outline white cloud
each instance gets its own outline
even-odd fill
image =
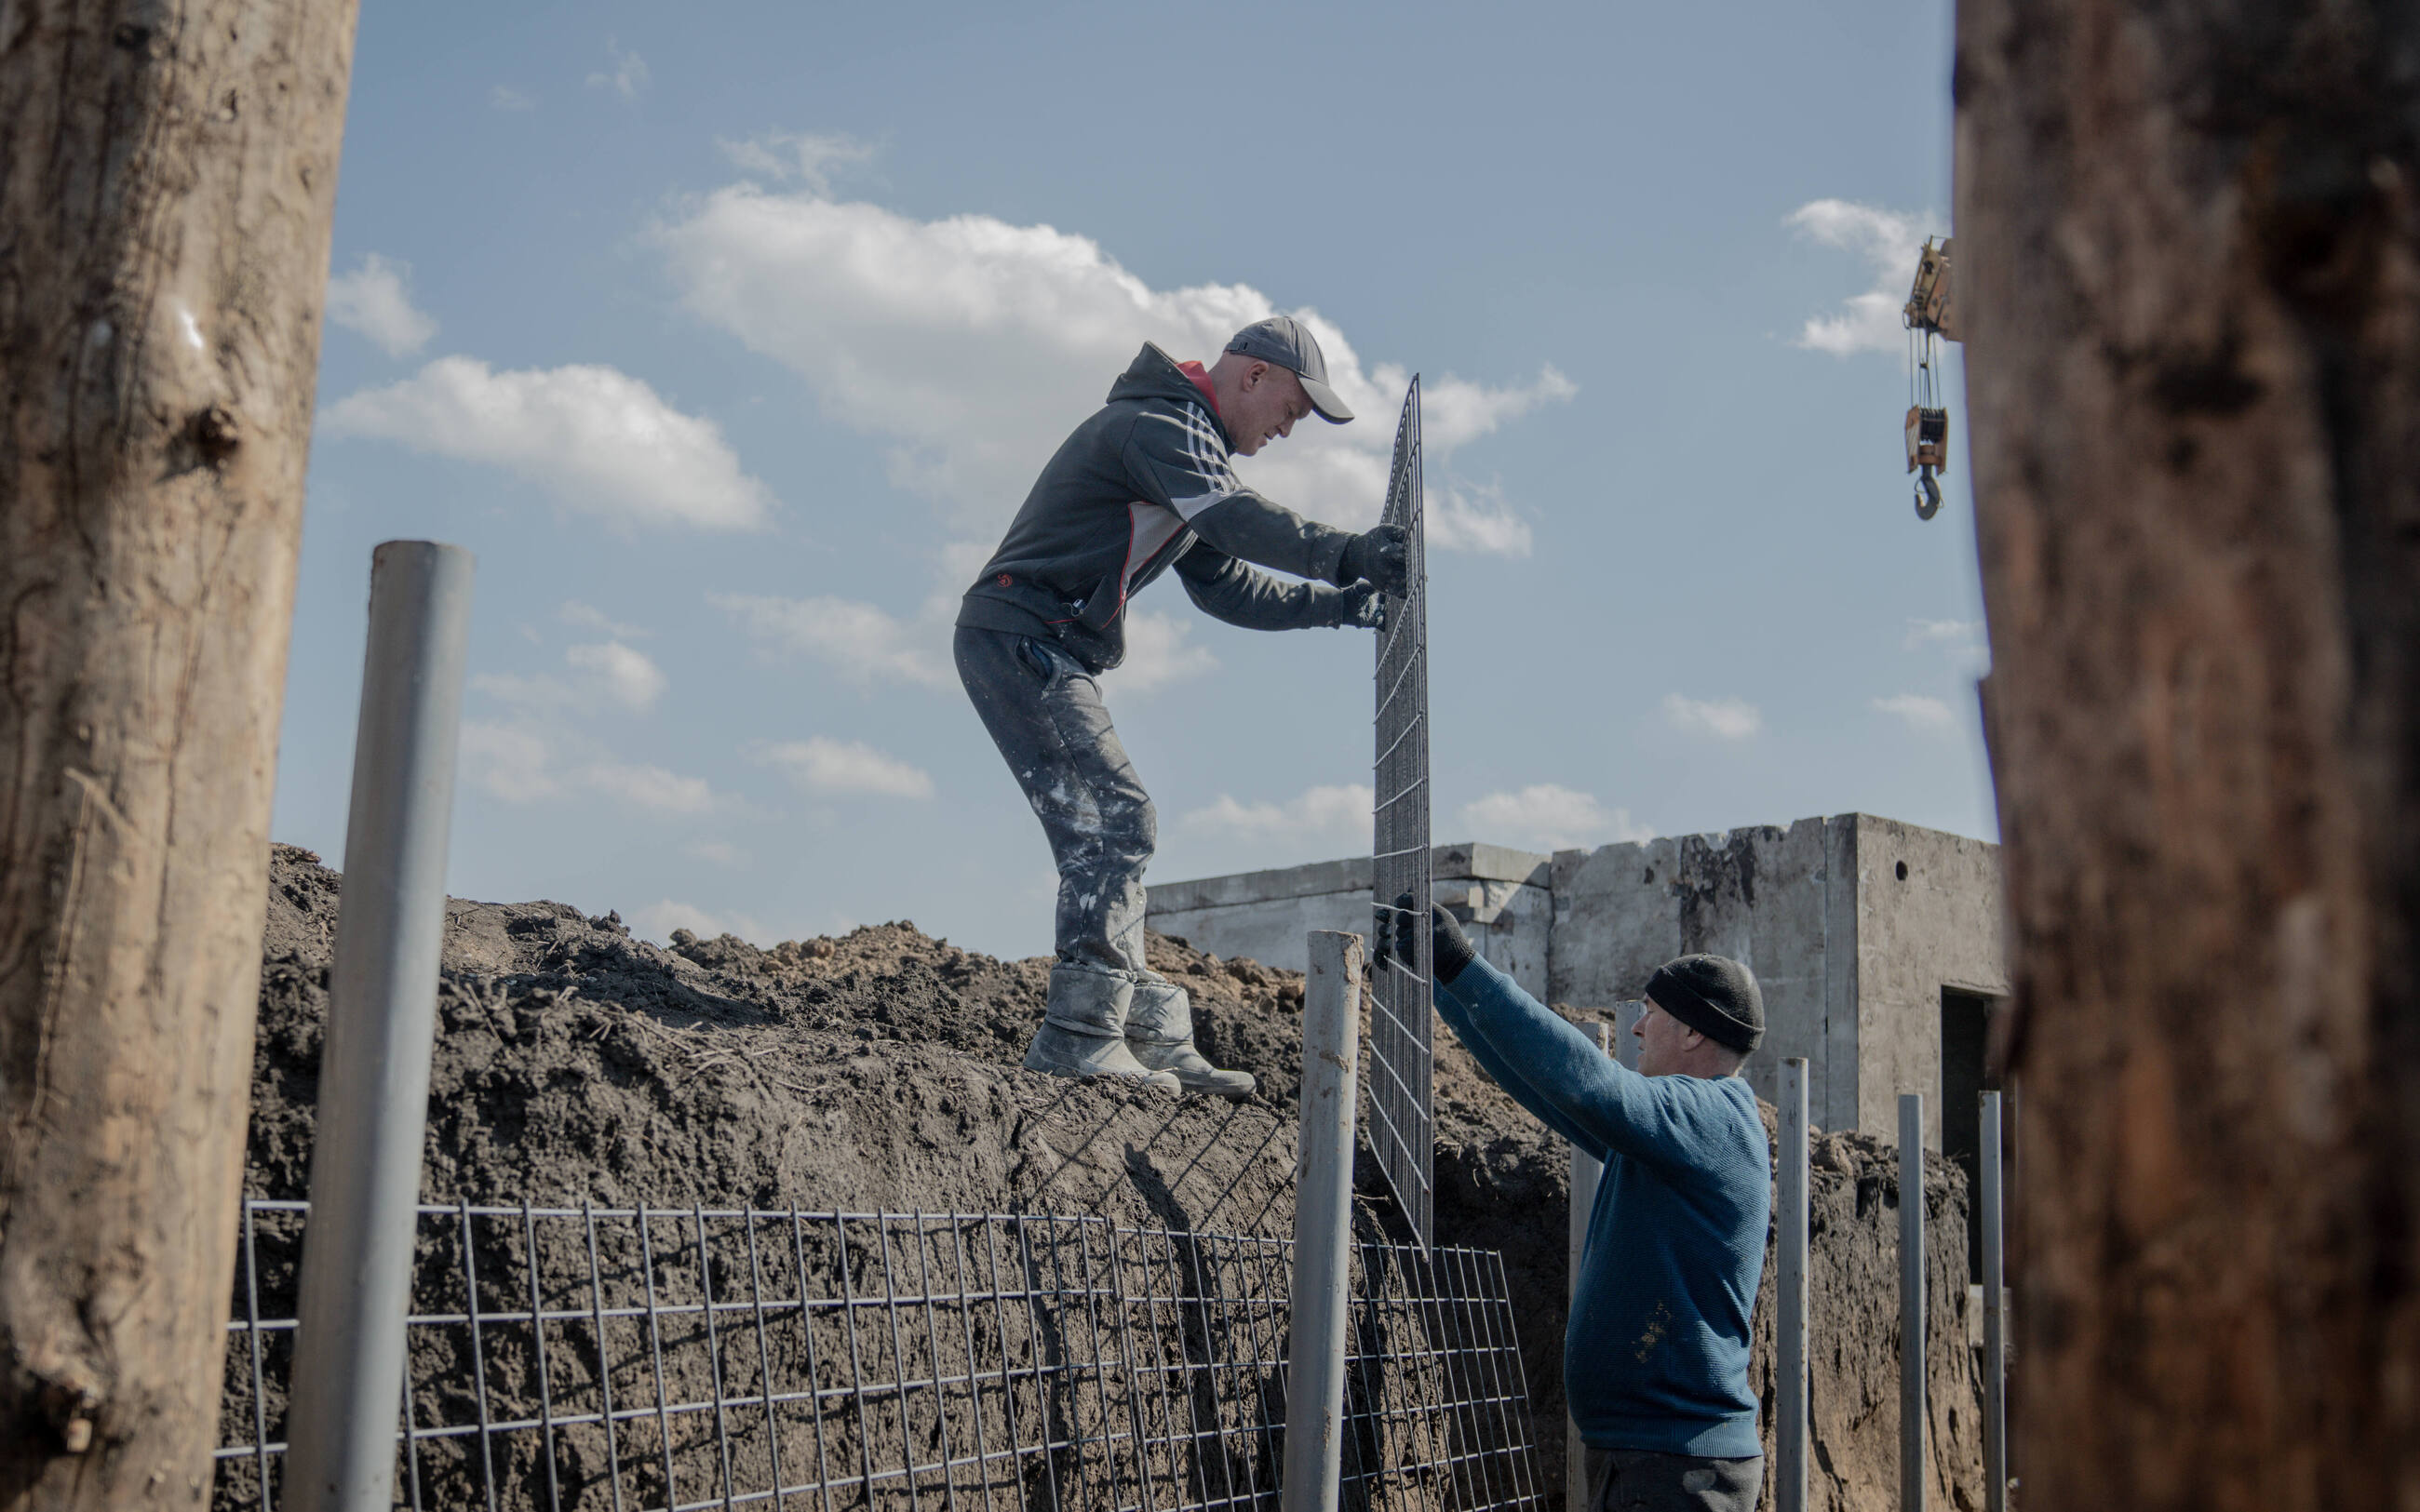
[[[1729,740],[1745,739],[1757,733],[1761,728],[1761,715],[1756,707],[1740,699],[1693,700],[1677,693],[1668,694],[1662,704],[1667,720],[1677,730]]]
[[[330,321],[365,336],[392,357],[401,358],[420,349],[438,332],[438,322],[411,303],[409,291],[410,265],[367,252],[354,270],[328,279],[325,314]]]
[[[1529,524],[1517,516],[1497,485],[1466,488],[1433,484],[1426,486],[1424,529],[1427,544],[1442,549],[1520,557],[1529,556],[1533,545]]]
[[[856,794],[921,799],[933,797],[936,789],[928,773],[862,743],[814,736],[801,742],[768,743],[751,748],[751,758],[782,770],[796,783],[809,792],[827,795]]]
[[[607,761],[592,763],[580,769],[574,778],[579,785],[635,807],[679,814],[704,813],[715,808],[719,799],[709,785],[702,779],[684,777],[656,765],[624,764]]]
[[[712,192],[656,234],[690,312],[800,375],[829,414],[890,444],[892,480],[949,505],[957,532],[993,540],[1046,459],[1148,338],[1178,356],[1214,357],[1235,329],[1277,311],[1268,296],[1241,284],[1155,290],[1083,236],[971,214],[922,222],[872,204],[836,202],[812,190],[781,193],[749,182]],[[1374,524],[1385,486],[1397,410],[1410,372],[1395,363],[1366,365],[1342,331],[1311,309],[1295,310],[1321,340],[1332,384],[1361,418],[1341,428],[1311,421],[1238,469],[1249,482],[1311,517],[1351,530]],[[1529,548],[1528,530],[1492,491],[1455,492],[1446,469],[1452,452],[1540,405],[1570,398],[1575,386],[1549,366],[1529,383],[1497,388],[1433,373],[1423,379],[1424,445],[1441,548],[1520,553]]]
[[[482,790],[505,802],[521,803],[557,796],[563,788],[551,768],[551,752],[545,737],[534,732],[485,721],[467,721],[460,727],[458,766]]]
[[[1244,803],[1224,793],[1211,805],[1187,813],[1182,821],[1187,828],[1222,834],[1299,841],[1323,837],[1369,839],[1374,793],[1367,784],[1317,785],[1284,802]]]
[[[730,842],[719,841],[706,841],[689,843],[682,848],[683,855],[721,867],[737,870],[744,868],[751,862],[748,854]]]
[[[709,604],[732,615],[764,651],[822,660],[859,687],[888,681],[944,689],[954,685],[954,675],[939,653],[946,637],[945,620],[931,624],[903,621],[867,602],[821,596],[799,599],[717,593],[707,594]]]
[[[626,102],[634,101],[649,82],[649,69],[643,57],[634,51],[623,51],[613,39],[608,39],[607,49],[613,67],[611,72],[592,72],[586,79],[587,86],[611,88]]]
[[[1618,841],[1638,841],[1654,839],[1654,830],[1635,823],[1626,808],[1606,809],[1591,795],[1550,783],[1492,793],[1463,807],[1462,820],[1475,840],[1555,850]]]
[[[1120,692],[1140,693],[1214,671],[1219,663],[1208,648],[1187,645],[1193,624],[1156,612],[1130,609],[1125,622],[1125,657],[1120,667],[1106,675],[1109,687]]]
[[[1822,199],[1806,204],[1784,218],[1784,224],[1817,242],[1856,254],[1868,263],[1875,281],[1867,292],[1846,299],[1836,315],[1812,316],[1806,321],[1796,345],[1843,357],[1861,351],[1903,352],[1906,340],[1900,316],[1925,236],[1922,228],[1931,217],[1837,199]]]
[[[578,675],[570,681],[543,674],[482,673],[471,678],[473,689],[532,716],[594,708],[600,700],[644,713],[669,686],[664,673],[644,655],[616,641],[599,645],[577,645],[566,649],[566,661]]]
[[[617,640],[600,644],[576,645],[566,649],[566,659],[575,670],[586,673],[592,684],[615,702],[631,710],[643,711],[650,707],[667,687],[667,679],[659,667],[645,655]]]
[[[677,814],[704,814],[726,803],[703,779],[685,777],[653,764],[627,764],[601,757],[579,759],[593,744],[566,733],[548,730],[528,722],[469,721],[461,728],[460,770],[479,788],[504,802],[520,804],[581,795],[601,796],[633,808]]]
[[[386,440],[447,457],[502,467],[550,489],[563,505],[622,525],[680,525],[708,530],[750,530],[765,524],[772,501],[763,483],[746,474],[715,423],[675,410],[647,383],[610,367],[595,365],[495,372],[477,360],[458,356],[436,359],[410,379],[349,395],[326,410],[320,424],[326,434]]]
[[[1931,620],[1910,618],[1902,648],[1911,651],[1938,646],[1955,655],[1985,657],[1989,654],[1984,623],[1948,620]]]
[[[743,141],[717,140],[716,147],[742,171],[779,182],[795,179],[815,194],[828,196],[831,189],[831,173],[837,169],[868,162],[876,155],[876,147],[844,134],[792,133],[774,131]]]
[[[504,111],[526,112],[535,109],[535,101],[531,96],[518,89],[499,84],[489,92],[491,108]]]
[[[482,673],[469,679],[472,689],[519,710],[534,714],[561,710],[577,703],[576,696],[570,687],[561,679],[542,674],[531,676],[508,673]]]
[[[574,600],[565,602],[558,610],[557,617],[562,623],[580,628],[595,630],[623,640],[649,638],[654,632],[650,629],[615,621],[601,610],[582,602]]]
[[[717,915],[686,903],[666,898],[635,910],[631,924],[638,937],[668,945],[674,930],[685,929],[703,939],[711,939],[728,933],[759,945],[772,936],[760,921],[746,914]]]
[[[1871,701],[1871,706],[1878,711],[1894,716],[1906,723],[1911,730],[1926,733],[1947,733],[1957,729],[1957,715],[1946,702],[1937,698],[1913,693],[1902,693],[1886,697],[1877,697]]]

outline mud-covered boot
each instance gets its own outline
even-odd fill
[[[1046,1018],[1023,1061],[1025,1068],[1075,1078],[1132,1077],[1172,1093],[1182,1089],[1178,1077],[1145,1066],[1128,1050],[1123,1032],[1135,982],[1128,974],[1062,963],[1052,968]]]
[[[1257,1082],[1249,1072],[1216,1068],[1194,1045],[1188,995],[1184,989],[1156,977],[1147,977],[1134,987],[1125,1025],[1125,1043],[1135,1058],[1152,1071],[1171,1073],[1187,1091],[1211,1093],[1239,1099],[1250,1095]]]

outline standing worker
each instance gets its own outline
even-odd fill
[[[1450,912],[1432,904],[1433,995],[1438,1011],[1492,1079],[1568,1142],[1604,1163],[1567,1325],[1563,1368],[1569,1410],[1586,1446],[1587,1497],[1576,1512],[1754,1512],[1763,1481],[1757,1397],[1749,1383],[1750,1329],[1771,1211],[1771,1152],[1754,1095],[1736,1072],[1764,1033],[1761,991],[1746,966],[1719,955],[1683,955],[1652,973],[1637,1026],[1637,1071],[1628,1070],[1476,954]],[[1414,899],[1403,894],[1392,916],[1395,960],[1413,961]]]
[[[1215,1068],[1194,1048],[1188,996],[1145,964],[1143,873],[1156,847],[1156,813],[1104,707],[1096,676],[1122,662],[1128,598],[1172,565],[1194,602],[1218,619],[1257,630],[1382,625],[1385,594],[1407,591],[1406,532],[1395,525],[1357,535],[1304,519],[1243,485],[1229,465],[1231,455],[1252,455],[1311,412],[1339,424],[1354,416],[1327,385],[1324,356],[1308,328],[1280,316],[1244,328],[1208,369],[1147,344],[1111,388],[1107,404],[1074,431],[1042,471],[997,551],[965,596],[956,623],[954,659],[974,706],[1042,823],[1057,861],[1056,955],[1045,1020],[1024,1058],[1026,1068],[1070,1076],[1139,1076],[1165,1088],[1249,1095],[1251,1074]],[[1280,582],[1249,563],[1316,581]]]

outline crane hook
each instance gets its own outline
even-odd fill
[[[1920,467],[1914,503],[1915,512],[1920,520],[1930,520],[1938,513],[1942,500],[1941,490],[1934,477],[1931,466]]]

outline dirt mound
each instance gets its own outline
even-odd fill
[[[1199,1040],[1213,1060],[1254,1072],[1261,1091],[1244,1103],[1067,1082],[1017,1068],[1046,998],[1048,961],[1002,962],[931,938],[905,921],[768,948],[676,933],[669,949],[633,938],[620,920],[549,903],[496,904],[449,901],[423,1183],[427,1201],[711,1205],[864,1211],[1099,1214],[1124,1226],[1290,1234],[1302,978],[1247,960],[1224,960],[1155,934],[1150,964],[1191,992]],[[1564,1149],[1491,1083],[1439,1024],[1435,1084],[1437,1239],[1504,1253],[1546,1483],[1560,1488],[1568,1162]],[[1876,1141],[1847,1134],[1824,1138],[1815,1156],[1816,1505],[1877,1508],[1896,1503],[1896,1156]],[[272,856],[246,1188],[256,1197],[304,1196],[340,877],[308,852],[278,845]],[[1936,1172],[1925,1195],[1933,1224],[1935,1460],[1956,1468],[1934,1494],[1970,1497],[1979,1471],[1975,1369],[1966,1347],[1962,1190],[1954,1171]],[[271,1244],[260,1257],[264,1310],[291,1306],[292,1253]],[[1393,1211],[1368,1160],[1357,1171],[1362,1231],[1374,1234]],[[1755,1368],[1771,1417],[1771,1269],[1768,1265]]]

